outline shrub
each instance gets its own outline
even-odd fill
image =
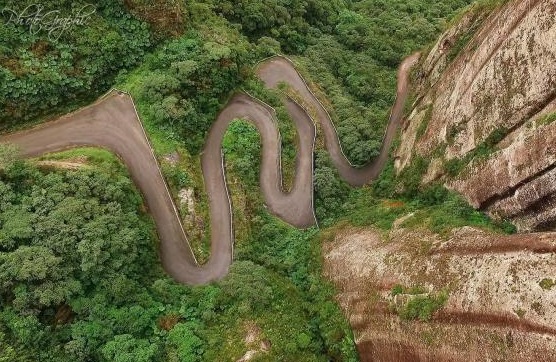
[[[539,283],[539,285],[542,289],[547,290],[551,290],[552,288],[552,287],[556,286],[556,281],[548,278],[546,278],[542,280]]]
[[[400,317],[405,320],[413,320],[428,321],[432,318],[433,314],[444,306],[448,298],[447,293],[443,292],[438,295],[418,296],[411,299],[399,312]]]

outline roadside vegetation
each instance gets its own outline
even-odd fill
[[[510,222],[493,220],[484,213],[473,209],[461,196],[440,184],[420,185],[429,163],[424,158],[416,158],[410,166],[397,175],[394,168],[394,161],[390,160],[378,179],[370,185],[356,189],[352,189],[340,179],[337,173],[324,154],[317,154],[317,168],[315,172],[315,207],[321,227],[332,226],[340,221],[347,221],[354,226],[373,226],[383,230],[390,230],[397,219],[407,215],[411,215],[402,225],[408,227],[422,227],[445,236],[454,228],[465,226],[473,226],[494,232],[511,234],[517,231]],[[332,183],[336,184],[329,189],[323,187]],[[319,156],[325,161],[319,164]]]
[[[99,151],[84,151],[97,157],[89,166],[100,160],[103,165],[116,163],[117,167],[98,167],[73,170],[36,168],[33,163],[17,160],[5,149],[0,177],[0,276],[2,309],[0,313],[0,360],[82,361],[93,360],[122,361],[183,361],[240,359],[245,351],[244,322],[251,321],[261,328],[273,348],[264,356],[273,360],[321,361],[329,358],[348,361],[356,359],[350,330],[333,299],[333,288],[320,277],[319,246],[315,240],[316,230],[298,231],[269,216],[260,206],[256,211],[260,221],[252,228],[256,231],[240,240],[230,275],[217,284],[192,288],[177,284],[164,274],[157,257],[154,228],[143,208],[141,198],[121,164]]]
[[[352,332],[334,300],[334,289],[321,275],[320,232],[316,229],[300,231],[270,216],[264,207],[258,187],[260,148],[257,132],[248,124],[237,120],[230,128],[223,143],[236,227],[235,260],[228,278],[212,285],[191,288],[173,282],[163,272],[158,261],[155,230],[138,193],[118,159],[101,150],[69,151],[40,159],[69,160],[85,154],[87,167],[74,170],[37,167],[33,161],[19,162],[9,148],[0,148],[0,331],[0,361],[211,361],[238,360],[245,352],[245,322],[255,323],[272,347],[260,355],[261,360],[306,361],[356,361]],[[198,159],[206,135],[219,110],[236,90],[244,89],[276,107],[282,136],[286,190],[291,182],[295,160],[295,132],[280,103],[281,92],[265,91],[255,79],[253,67],[263,57],[282,52],[294,57],[304,74],[323,89],[314,89],[333,114],[347,158],[360,165],[377,155],[395,93],[396,68],[403,57],[433,41],[448,19],[470,0],[356,1],[183,1],[165,0],[154,3],[138,0],[120,2],[100,0],[88,24],[52,41],[43,33],[32,34],[0,17],[0,130],[21,128],[88,103],[114,85],[132,94],[174,196],[183,188],[193,188],[197,210],[207,230],[210,224]],[[396,217],[414,211],[423,225],[441,230],[452,225],[475,224],[499,228],[442,188],[421,189],[419,174],[409,173],[396,177],[391,163],[375,185],[354,191],[341,181],[323,149],[315,150],[315,209],[320,223],[328,227],[341,221],[389,228]],[[193,249],[207,261],[210,232],[196,235]],[[46,9],[73,9],[83,2],[42,1]],[[429,302],[409,308],[408,315],[428,316]],[[21,10],[31,1],[8,1],[5,6]],[[177,152],[177,164],[166,164],[163,158]]]

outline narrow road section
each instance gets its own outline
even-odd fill
[[[199,266],[187,239],[180,218],[146,134],[139,119],[132,99],[128,94],[113,90],[93,104],[80,110],[34,128],[0,137],[0,143],[11,143],[20,147],[22,157],[33,157],[74,147],[93,146],[105,148],[118,155],[128,168],[133,180],[143,195],[147,206],[154,220],[160,240],[160,256],[162,264],[168,274],[181,283],[193,285],[205,284],[222,278],[227,274],[233,258],[233,241],[231,204],[226,184],[221,143],[230,122],[236,119],[245,119],[253,123],[261,134],[262,156],[260,175],[261,190],[270,212],[296,227],[305,228],[314,225],[316,221],[313,210],[313,149],[316,135],[315,126],[317,121],[324,134],[327,149],[342,178],[355,187],[364,185],[377,177],[385,165],[393,138],[402,118],[403,107],[407,98],[409,69],[420,58],[417,53],[403,60],[398,72],[397,96],[390,117],[380,154],[374,161],[361,168],[354,168],[344,155],[333,123],[328,113],[309,88],[290,60],[281,56],[270,58],[259,65],[258,74],[268,87],[275,87],[280,83],[286,83],[302,96],[304,102],[317,111],[317,119],[311,119],[303,107],[292,100],[286,99],[286,108],[294,121],[298,135],[295,177],[292,190],[286,194],[282,189],[280,137],[275,111],[268,105],[245,94],[236,94],[219,114],[208,135],[201,158],[202,170],[209,200],[211,224],[211,257],[207,263]]]

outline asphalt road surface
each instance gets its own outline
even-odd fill
[[[22,157],[34,157],[47,153],[75,147],[92,146],[105,148],[117,154],[128,168],[133,180],[143,195],[149,211],[155,222],[160,242],[160,258],[165,271],[179,282],[195,285],[208,283],[222,278],[227,274],[233,258],[232,212],[224,171],[221,143],[229,123],[235,119],[250,120],[260,132],[263,147],[260,175],[260,187],[269,211],[292,225],[303,228],[316,224],[313,209],[313,150],[315,139],[315,122],[319,122],[319,128],[324,134],[326,147],[342,178],[355,187],[364,185],[377,177],[387,161],[389,149],[401,120],[404,104],[407,98],[409,69],[420,57],[416,54],[405,59],[399,69],[397,95],[391,114],[380,154],[374,161],[361,168],[354,168],[344,155],[332,121],[325,109],[309,89],[288,58],[274,57],[266,60],[258,66],[258,75],[268,87],[275,87],[282,82],[289,84],[303,99],[302,105],[316,111],[316,119],[312,120],[302,106],[287,97],[284,101],[297,129],[298,135],[295,177],[292,190],[286,194],[282,189],[280,138],[275,113],[271,107],[245,94],[236,94],[219,114],[208,135],[201,158],[204,181],[209,199],[211,224],[211,258],[203,265],[198,264],[187,239],[176,208],[131,98],[128,94],[113,90],[93,104],[53,121],[28,130],[0,136],[0,142],[18,144]]]

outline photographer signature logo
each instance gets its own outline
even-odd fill
[[[86,5],[81,8],[72,11],[70,15],[66,16],[61,16],[61,10],[54,10],[46,11],[43,5],[37,4],[27,6],[21,13],[8,8],[2,9],[2,15],[7,18],[7,24],[12,23],[16,25],[28,27],[31,34],[35,35],[42,31],[47,33],[50,40],[55,41],[59,39],[66,31],[72,27],[85,25],[89,19],[96,11],[95,5],[90,4]]]

